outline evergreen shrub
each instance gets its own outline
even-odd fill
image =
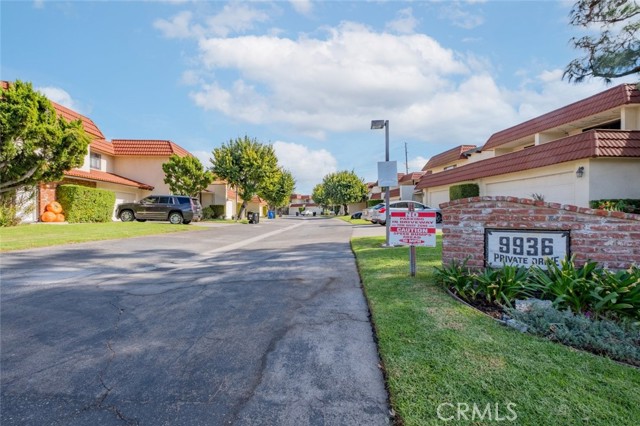
[[[114,191],[86,187],[77,185],[59,185],[56,190],[56,196],[57,200],[62,206],[66,220],[70,223],[105,222],[111,221],[115,204],[115,195]]]

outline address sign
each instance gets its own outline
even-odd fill
[[[510,230],[485,228],[485,266],[498,268],[507,265],[512,265],[525,267],[538,266],[546,270],[545,259],[549,259],[559,265],[570,253],[570,231],[518,230]]]

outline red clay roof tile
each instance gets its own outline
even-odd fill
[[[176,154],[181,157],[189,156],[191,155],[188,151],[171,141],[167,140],[136,140],[114,139],[112,142],[115,155],[119,156],[123,155],[132,156],[169,156]]]
[[[429,159],[427,163],[423,168],[422,171],[424,171],[453,162],[460,159],[464,159],[463,153],[469,150],[476,148],[476,145],[461,145],[456,147],[434,156]]]
[[[622,84],[590,97],[571,104],[512,127],[493,134],[485,144],[481,150],[490,150],[506,143],[550,129],[618,107],[628,104],[635,104],[640,103],[640,91],[636,89],[635,85],[627,84]]]
[[[90,147],[91,151],[93,152],[94,151],[107,154],[114,155],[114,150],[113,145],[109,142],[103,139],[96,139],[91,142]]]
[[[65,176],[90,180],[114,183],[122,185],[135,187],[147,190],[154,190],[153,186],[139,182],[114,174],[96,170],[92,170],[88,172],[76,169],[64,172]]]
[[[581,134],[568,137],[512,153],[468,164],[442,172],[424,175],[415,189],[419,189],[463,182],[485,177],[507,174],[586,158],[605,157],[640,157],[640,131],[608,130],[603,131],[593,130]]]

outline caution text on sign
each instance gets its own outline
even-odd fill
[[[436,243],[436,212],[429,210],[422,210],[420,211],[394,211],[390,212],[390,234],[389,243],[392,245],[406,245],[435,247]]]

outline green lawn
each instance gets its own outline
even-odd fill
[[[189,225],[172,225],[168,223],[148,222],[143,223],[135,222],[109,222],[107,223],[58,224],[46,224],[42,223],[0,228],[0,251],[5,251],[25,249],[81,242],[124,238],[174,232],[206,230],[206,228]]]
[[[432,268],[441,263],[441,236],[438,236],[438,248],[418,248],[418,275],[414,278],[409,277],[408,248],[380,249],[383,238],[359,238],[352,241],[377,334],[379,349],[385,369],[393,408],[406,425],[495,424],[496,404],[499,418],[514,417],[507,407],[508,402],[517,416],[515,421],[504,420],[498,423],[524,425],[638,425],[640,417],[640,370],[618,364],[605,358],[582,352],[507,328],[478,312],[455,301],[433,283]],[[467,420],[456,418],[458,403],[463,411],[468,405]],[[474,403],[478,408],[475,421],[471,420]],[[486,410],[487,404],[491,404],[492,422]],[[447,421],[438,419],[438,406],[442,418],[453,420]]]
[[[371,225],[371,222],[361,219],[351,219],[349,214],[346,216],[337,216],[336,218],[346,222],[349,223],[357,225]]]

